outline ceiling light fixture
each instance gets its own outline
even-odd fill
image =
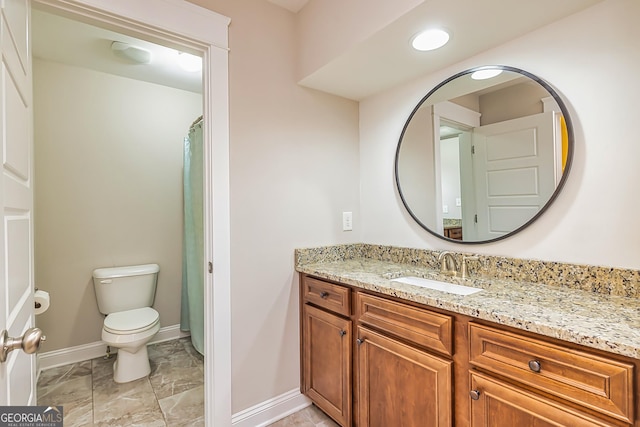
[[[145,49],[138,47],[134,46],[124,42],[115,41],[111,44],[111,48],[114,54],[119,57],[130,61],[139,64],[145,64],[150,63],[152,57],[151,52]]]
[[[474,72],[471,74],[471,78],[475,80],[480,80],[489,79],[494,77],[502,73],[502,70],[498,69],[482,69],[484,70],[479,70]]]
[[[197,72],[202,70],[202,58],[198,56],[183,52],[178,52],[178,63],[181,68],[186,71],[191,72]]]
[[[411,42],[414,49],[421,51],[428,51],[437,49],[445,45],[449,41],[450,37],[449,33],[447,31],[440,29],[430,29],[422,32],[413,37]]]

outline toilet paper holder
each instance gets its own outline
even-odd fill
[[[35,309],[41,308],[41,303],[37,301],[35,301]],[[40,289],[36,288],[34,289],[34,293],[38,291]]]
[[[35,315],[41,314],[48,310],[49,306],[49,294],[45,291],[35,288],[34,293],[34,307]]]

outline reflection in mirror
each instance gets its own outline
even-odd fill
[[[396,181],[401,198],[410,215],[426,230],[439,237],[465,243],[480,243],[498,240],[518,232],[539,217],[557,195],[566,179],[573,154],[573,133],[569,116],[561,99],[549,85],[538,77],[517,68],[502,66],[487,66],[464,71],[444,81],[425,96],[412,112],[404,127],[396,153]],[[493,77],[474,79],[476,71],[493,72]]]

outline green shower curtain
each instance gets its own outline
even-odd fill
[[[203,153],[202,116],[191,125],[188,138],[184,138],[184,155],[183,192],[184,204],[183,257],[182,301],[181,314],[181,330],[190,331],[192,344],[198,352],[204,355],[204,252],[203,197]]]

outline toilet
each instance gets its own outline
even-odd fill
[[[102,331],[102,341],[107,345],[118,349],[118,355],[114,367],[114,381],[118,383],[126,383],[147,376],[150,372],[150,367],[147,350],[147,344],[156,334],[160,328],[159,313],[151,307],[154,300],[159,269],[158,264],[147,264],[120,267],[100,268],[93,271],[93,279],[98,308],[101,313],[106,315]]]

